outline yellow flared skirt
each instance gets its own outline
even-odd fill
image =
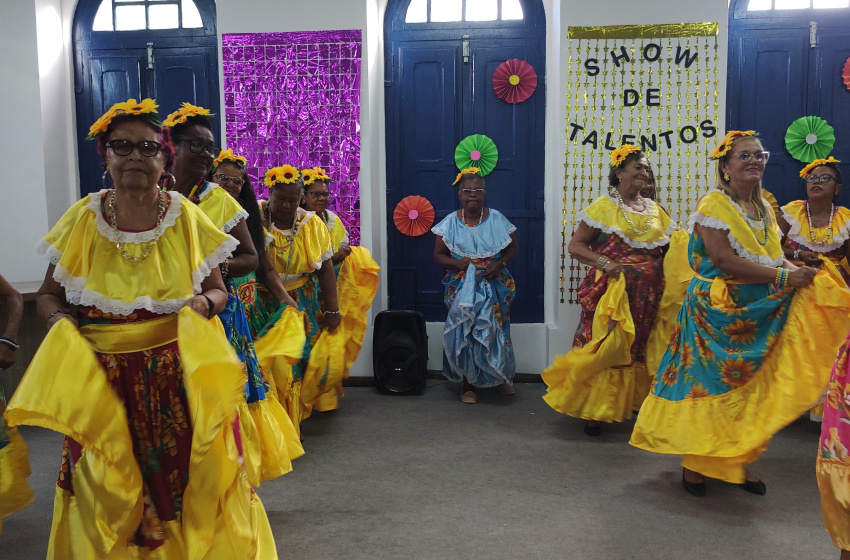
[[[836,547],[850,551],[850,462],[833,459],[828,460],[818,456],[817,465],[817,478],[821,499],[821,503],[826,527]]]
[[[244,402],[245,372],[220,330],[186,307],[176,316],[150,322],[160,330],[175,330],[184,372],[184,381],[193,431],[188,483],[183,494],[181,519],[167,524],[170,539],[154,552],[129,543],[142,520],[143,478],[135,457],[123,403],[117,398],[92,349],[109,352],[109,345],[121,347],[143,337],[120,336],[125,329],[103,329],[98,339],[84,338],[66,319],[59,322],[49,332],[30,365],[6,412],[10,425],[36,425],[57,431],[79,442],[83,450],[73,472],[73,494],[57,490],[48,559],[182,559],[203,560],[239,558],[261,559],[277,558],[268,519],[242,468],[233,427],[240,404]],[[131,324],[125,330],[137,330],[145,325]],[[154,339],[157,333],[145,333]]]
[[[33,494],[26,480],[31,473],[30,469],[26,444],[16,428],[8,428],[9,442],[0,452],[0,531],[2,531],[2,519],[30,504],[34,498]]]

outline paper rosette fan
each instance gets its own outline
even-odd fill
[[[416,195],[412,195],[406,197],[400,201],[394,210],[393,216],[394,222],[398,230],[403,234],[409,236],[419,236],[429,231],[434,221],[435,214],[434,209],[430,202],[426,198]]]
[[[510,59],[499,65],[493,76],[493,87],[497,97],[509,103],[516,104],[524,101],[530,97],[536,89],[538,77],[532,66],[523,60],[515,59]]]
[[[848,57],[843,68],[842,75],[843,82],[848,89],[850,89],[850,57]]]
[[[476,134],[465,138],[457,145],[455,153],[455,160],[456,164],[459,169],[464,169],[472,167],[476,167],[480,169],[480,175],[486,175],[492,171],[498,160],[498,150],[494,142],[487,136]]]
[[[835,142],[834,129],[824,120],[818,117],[806,116],[796,120],[788,127],[785,137],[785,146],[793,158],[805,163],[810,163],[816,159],[825,158],[830,154]]]

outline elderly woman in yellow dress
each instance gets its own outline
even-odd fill
[[[321,166],[300,170],[305,190],[303,200],[303,206],[307,211],[314,212],[325,224],[329,232],[333,254],[331,258],[337,278],[337,291],[346,339],[346,355],[345,376],[359,353],[366,330],[367,314],[378,288],[379,280],[378,273],[380,269],[366,248],[357,246],[350,246],[348,233],[340,217],[327,208],[331,197],[329,190],[330,178]],[[338,397],[344,396],[341,381],[333,390],[323,393],[315,403],[314,408],[319,411],[330,411],[338,408]]]
[[[744,490],[759,495],[766,494],[766,485],[747,469],[765,450],[773,434],[798,417],[817,400],[826,386],[831,360],[850,326],[850,292],[837,284],[833,276],[806,266],[798,267],[784,259],[773,211],[761,194],[761,181],[769,155],[753,131],[730,131],[711,155],[717,162],[717,186],[699,200],[690,220],[689,263],[694,270],[667,347],[654,378],[652,390],[636,422],[630,444],[652,452],[683,455],[683,488],[697,497],[706,493],[706,478],[714,478],[740,485]]]
[[[662,207],[640,194],[650,177],[649,161],[638,146],[625,145],[612,152],[609,178],[610,190],[577,215],[578,226],[568,246],[571,256],[582,263],[593,267],[579,288],[578,296],[581,307],[581,318],[574,340],[574,348],[542,373],[548,388],[544,400],[556,411],[587,421],[584,430],[590,437],[601,434],[601,424],[623,421],[639,409],[649,390],[649,377],[646,367],[646,349],[650,331],[655,321],[664,286],[663,257],[675,225]]]
[[[10,425],[31,424],[51,428],[66,435],[55,500],[48,557],[56,559],[229,557],[276,558],[275,546],[264,509],[253,491],[235,449],[241,444],[234,423],[247,378],[221,330],[210,323],[227,303],[227,294],[218,266],[236,248],[236,240],[219,230],[198,208],[179,193],[159,188],[173,154],[170,136],[158,120],[153,99],[116,104],[90,128],[114,187],[90,194],[71,207],[37,247],[51,261],[37,299],[38,312],[50,329],[5,412]]]

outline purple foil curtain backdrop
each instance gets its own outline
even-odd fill
[[[329,187],[332,197],[329,208],[340,216],[349,231],[352,245],[360,245],[360,204],[358,176],[360,161],[360,126],[361,30],[342,30],[313,32],[223,34],[223,67],[225,100],[226,144],[237,154],[247,158],[247,171],[260,198],[267,198],[268,190],[262,180],[267,169],[286,164],[296,165],[299,169],[317,166],[324,167],[332,181]]]

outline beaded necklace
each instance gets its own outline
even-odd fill
[[[147,244],[143,246],[142,254],[137,257],[130,255],[126,250],[126,242],[119,241],[120,235],[117,220],[115,205],[115,191],[112,190],[108,202],[109,218],[113,233],[113,241],[120,252],[122,258],[135,263],[145,260],[149,255],[153,249],[162,233],[161,225],[163,221],[165,213],[165,198],[168,196],[162,191],[157,191],[158,205],[158,217],[156,225],[154,229],[154,239]]]
[[[741,209],[745,217],[745,222],[753,234],[756,241],[762,246],[766,245],[769,236],[767,220],[759,205],[758,205],[753,198],[752,202],[756,209],[758,216],[757,220],[750,217],[739,201],[736,196],[735,202]],[[756,231],[752,226],[750,221],[763,221],[762,228],[764,237],[763,241],[759,239]]]
[[[821,240],[815,239],[815,228],[813,224],[810,212],[810,208],[808,203],[806,200],[805,204],[808,223],[811,236],[811,240],[813,243],[822,244],[827,243],[832,235],[832,229],[834,214],[834,204],[831,204],[831,207],[827,230],[825,237]]]
[[[642,230],[638,230],[635,224],[629,216],[630,212],[621,195],[615,188],[613,191],[618,202],[618,205],[622,211],[625,219],[632,229],[636,236],[641,236],[648,232],[651,228],[653,224],[653,220],[649,217],[646,227]],[[643,202],[646,210],[650,210],[649,201],[639,196]]]
[[[486,210],[482,208],[482,209],[477,226],[481,224],[483,220],[484,210]],[[463,209],[461,209],[461,219],[465,226],[466,225],[467,225],[465,221],[465,214]]]

